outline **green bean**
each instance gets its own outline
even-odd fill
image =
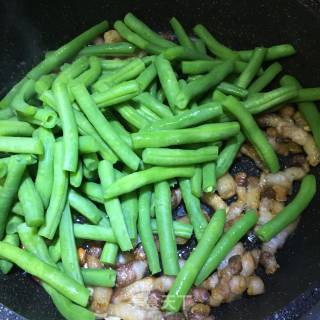
[[[163,103],[165,99],[165,94],[163,89],[161,88],[160,87],[157,93],[156,97],[159,101]]]
[[[134,98],[133,99],[133,100],[142,104],[158,115],[159,117],[164,118],[170,117],[173,115],[170,109],[159,101],[149,93],[148,92],[144,92]]]
[[[14,113],[12,109],[8,107],[8,108],[1,110],[0,108],[0,120],[8,120],[14,116]]]
[[[28,226],[33,227],[40,227],[44,222],[44,207],[40,196],[35,187],[35,185],[29,175],[25,175],[25,176],[20,186],[18,193],[18,197],[22,207],[24,214],[25,220]]]
[[[192,49],[195,49],[195,47],[191,40],[184,29],[180,22],[174,17],[170,20],[170,24],[181,46]]]
[[[320,148],[320,131],[319,127],[320,119],[320,113],[315,103],[311,102],[300,102],[302,103],[298,103],[298,109],[308,124],[311,130],[316,143],[319,148]],[[280,84],[283,85],[292,85],[298,87],[296,88],[301,88],[300,84],[296,79],[291,76],[286,75],[280,80]]]
[[[101,60],[98,58],[94,56],[90,56],[92,57],[89,57],[89,64],[90,68],[86,71],[79,75],[75,80],[76,81],[83,83],[87,86],[89,86],[95,82],[97,80],[101,73],[102,69],[101,64]]]
[[[313,198],[316,192],[316,179],[314,175],[306,175],[303,179],[301,183],[299,191],[293,200],[281,211],[273,218],[271,220],[260,227],[259,228],[256,233],[262,241],[269,241],[291,223],[297,219],[300,215],[307,207]]]
[[[57,83],[53,88],[54,93],[57,103],[57,107],[58,111],[62,124],[63,136],[64,154],[63,169],[67,171],[75,172],[77,168],[78,158],[78,143],[79,145],[78,136],[78,131],[72,107],[70,102],[66,85],[62,83]]]
[[[219,239],[223,232],[225,222],[226,218],[225,209],[221,209],[216,211],[205,230],[203,235],[196,248],[192,252],[190,256],[178,274],[165,300],[163,308],[167,311],[174,312],[178,312],[182,305],[184,298],[188,293],[192,286],[198,274],[209,257],[210,253]]]
[[[178,257],[177,252],[177,247],[174,234],[173,227],[172,215],[171,210],[171,193],[169,184],[166,180],[155,184],[155,206],[156,218],[158,230],[158,235],[160,247],[160,253],[163,269],[163,273],[166,275],[177,275],[179,271]]]
[[[163,118],[165,119],[156,121],[144,129],[149,130],[160,130],[181,129],[191,127],[195,125],[203,123],[218,117],[222,114],[222,109],[219,103],[214,102],[210,102],[202,105],[196,108],[191,110],[187,110],[174,116]]]
[[[163,57],[170,61],[177,60],[212,60],[212,58],[194,49],[187,48],[182,46],[177,46],[170,48],[166,49],[163,53]]]
[[[29,79],[38,80],[42,75],[47,74],[54,70],[68,60],[73,56],[85,45],[97,37],[101,33],[105,31],[108,27],[108,21],[103,21],[84,32],[72,40],[55,51],[50,56],[46,58],[30,71],[27,73],[26,77],[22,79],[19,83],[14,86],[0,102],[0,109],[7,107],[11,102],[15,95],[21,88],[25,82]]]
[[[175,236],[178,237],[186,239],[190,239],[192,235],[193,231],[193,228],[191,224],[180,222],[176,220],[174,220],[173,223],[173,228]],[[150,222],[151,228],[153,233],[158,234],[158,228],[156,219],[151,219]]]
[[[214,146],[209,146],[207,147],[199,148],[195,150],[180,149],[162,148],[145,148],[142,154],[142,158],[143,162],[154,165],[167,166],[178,166],[189,165],[207,162],[213,160],[217,159],[218,153],[218,147]]]
[[[157,33],[152,30],[144,23],[136,17],[131,13],[129,13],[125,16],[124,20],[125,24],[132,30],[140,36],[145,39],[149,42],[162,48],[166,48],[175,46],[175,44],[174,43],[163,38]]]
[[[246,68],[239,76],[235,83],[237,85],[242,88],[246,89],[258,72],[262,64],[267,51],[267,49],[265,48],[259,48],[259,47],[254,49],[252,55]]]
[[[194,229],[195,235],[198,241],[200,240],[202,236],[207,225],[207,222],[202,212],[200,205],[200,200],[192,194],[191,186],[191,182],[190,179],[179,179],[179,183],[181,192],[182,193],[182,197],[184,201],[189,218]]]
[[[97,169],[93,170],[91,170],[85,166],[83,164],[83,175],[86,180],[91,181],[95,181],[99,178],[98,177]]]
[[[13,234],[8,234],[4,237],[3,242],[8,243],[16,247],[18,247],[20,243],[19,236],[15,233]],[[0,259],[0,270],[2,273],[3,274],[8,274],[11,270],[13,267],[13,263],[6,260]]]
[[[41,95],[44,91],[49,90],[50,90],[54,80],[55,80],[56,76],[56,74],[48,74],[40,77],[35,83],[35,92],[39,95]]]
[[[137,111],[135,108],[128,104],[120,104],[122,105],[118,105],[115,109],[128,123],[136,128],[140,129],[148,126],[150,123],[146,118],[139,113]]]
[[[151,184],[170,179],[177,177],[192,177],[194,173],[194,167],[175,167],[171,168],[163,167],[154,167],[141,171],[132,173],[119,179],[111,184],[108,189],[104,193],[104,199],[110,199],[132,191],[136,190],[145,185]]]
[[[267,48],[267,52],[265,56],[265,60],[269,61],[273,60],[277,60],[281,58],[286,57],[293,55],[296,51],[294,47],[290,44],[280,44],[282,45],[277,45]],[[248,61],[249,61],[252,55],[253,51],[254,50],[242,50],[237,52],[241,60]]]
[[[105,113],[106,116],[112,127],[117,134],[118,134],[122,141],[123,141],[128,145],[131,147],[132,147],[132,143],[130,134],[126,129],[117,119],[112,113]]]
[[[43,146],[44,150],[43,154],[38,156],[38,167],[36,176],[35,181],[35,186],[37,191],[41,198],[44,208],[48,207],[52,190],[53,182],[54,178],[53,167],[53,163],[54,145],[55,139],[53,134],[50,130],[40,127],[34,132],[39,139]]]
[[[174,100],[175,106],[181,109],[186,108],[190,101],[195,98],[204,93],[221,82],[226,76],[232,72],[233,68],[233,62],[228,61],[219,65],[206,75],[203,76],[193,81],[188,83],[186,87],[181,89],[181,90]]]
[[[99,108],[103,108],[112,106],[119,103],[127,101],[131,99],[136,96],[139,92],[140,91],[138,83],[134,80],[130,80],[116,85],[108,90],[102,93],[95,93],[91,96]]]
[[[79,131],[87,135],[89,135],[94,139],[96,144],[99,149],[99,152],[103,159],[108,160],[114,163],[116,162],[118,158],[108,146],[101,138],[95,129],[84,115],[83,113],[74,109],[73,111],[74,113],[78,128],[80,129]],[[81,140],[84,138],[82,137],[79,138],[79,144],[81,150]]]
[[[134,59],[128,64],[112,73],[111,75],[104,77],[98,81],[93,85],[93,89],[98,91],[99,92],[103,92],[104,90],[105,85],[111,87],[124,81],[131,80],[135,78],[145,70],[145,65],[142,59]]]
[[[8,172],[4,183],[0,193],[0,239],[3,238],[7,220],[9,212],[13,204],[19,188],[24,173],[26,169],[26,162],[18,156],[12,156],[8,163]]]
[[[148,264],[151,274],[155,274],[161,271],[159,257],[156,245],[153,236],[150,218],[151,198],[152,192],[150,186],[145,186],[140,189],[139,196],[139,200],[138,202],[139,206],[138,225],[138,229],[142,244],[147,257]]]
[[[67,276],[62,272],[56,268],[44,262],[38,258],[26,251],[9,244],[0,241],[0,247],[1,257],[2,257],[14,263],[22,269],[50,285],[51,286],[66,297],[82,306],[86,306],[88,302],[89,296],[89,291],[84,287],[72,279]]]
[[[191,188],[192,194],[199,199],[202,193],[202,168],[200,165],[195,167],[195,173],[191,179]]]
[[[121,250],[126,251],[132,249],[132,245],[125,222],[120,202],[118,198],[114,198],[109,200],[105,200],[104,204],[113,230],[114,232]],[[115,175],[114,170],[111,163],[103,159],[99,164],[98,170],[103,192],[105,194],[115,182]]]
[[[244,143],[245,139],[244,135],[240,132],[238,134],[228,140],[225,146],[219,154],[216,163],[216,174],[217,178],[219,178],[228,172],[241,147],[242,144]]]
[[[114,23],[114,27],[121,37],[125,39],[139,48],[153,54],[159,54],[162,52],[162,48],[154,44],[152,44],[147,41],[139,35],[136,33],[130,30],[122,21],[119,20]]]
[[[276,154],[272,147],[265,136],[259,128],[257,124],[252,116],[246,108],[238,101],[234,97],[230,96],[223,102],[223,107],[235,117],[239,120],[241,126],[244,134],[249,141],[251,142],[257,151],[261,158],[269,169],[273,173],[277,172],[280,168],[278,159]]]
[[[216,179],[217,181],[216,172],[216,164],[214,161],[210,161],[210,162],[205,163],[202,168],[202,188],[203,192],[214,192],[216,189]]]
[[[136,47],[130,43],[124,42],[116,42],[118,43],[113,43],[94,45],[90,45],[82,49],[79,53],[80,56],[84,55],[89,56],[115,56],[130,55],[135,53]]]
[[[24,213],[22,209],[21,203],[19,202],[18,202],[13,206],[12,210],[12,214],[13,213],[19,216],[24,217]]]
[[[298,93],[297,97],[292,100],[295,102],[303,102],[316,101],[320,100],[320,87],[315,87],[313,88],[304,88],[298,89]]]
[[[71,89],[82,110],[88,118],[89,120],[98,132],[103,140],[107,143],[125,164],[133,170],[135,170],[139,167],[140,160],[136,154],[131,150],[129,146],[122,142],[118,135],[115,133],[110,124],[98,108],[93,100],[90,96],[86,88],[82,85],[77,85]]]
[[[100,257],[100,261],[105,264],[112,265],[116,265],[116,262],[118,254],[119,249],[118,245],[111,243],[106,242],[104,246]]]
[[[98,269],[82,268],[81,271],[82,276],[85,284],[88,286],[110,287],[114,287],[115,286],[116,278],[116,271],[115,271],[111,269]]]
[[[236,122],[227,122],[229,123],[215,124],[208,124],[192,128],[185,129],[171,130],[162,130],[158,131],[156,137],[155,136],[153,131],[143,131],[136,133],[132,134],[133,147],[137,149],[149,147],[164,147],[174,145],[178,145],[195,143],[206,142],[213,142],[222,140],[230,137],[236,135],[239,131],[239,124]]]
[[[81,184],[83,179],[83,168],[82,161],[78,161],[78,164],[76,172],[71,172],[69,177],[70,185],[76,188],[80,187]]]
[[[20,224],[24,222],[24,218],[18,215],[12,215],[8,220],[5,231],[6,231],[6,234],[9,235],[16,233],[17,233],[17,229]]]
[[[111,227],[93,225],[85,224],[74,224],[74,234],[76,238],[88,240],[105,241],[112,243],[118,243],[115,236],[114,232]]]
[[[39,155],[43,154],[43,147],[41,143],[38,139],[25,137],[0,137],[0,152],[13,153],[24,153],[37,154]]]
[[[274,78],[282,71],[282,66],[277,62],[275,62],[268,67],[256,80],[252,82],[248,89],[249,96],[250,95],[262,91],[267,85],[271,83]]]
[[[195,38],[191,41],[193,41],[193,44],[195,48],[199,53],[204,54],[206,55],[207,53],[206,47],[204,42],[200,39],[199,38]]]
[[[99,147],[94,138],[90,135],[82,135],[84,136],[80,136],[78,140],[79,144],[79,150],[78,150],[81,155],[86,155],[94,153],[99,151]]]
[[[84,167],[88,169],[89,171],[93,171],[97,170],[99,161],[97,154],[94,152],[92,153],[84,154],[82,157]]]
[[[147,89],[148,87],[156,77],[157,75],[157,71],[154,63],[152,62],[136,79],[137,82],[139,86],[141,92]]]
[[[64,209],[67,196],[68,180],[68,173],[63,170],[64,152],[63,144],[60,141],[55,143],[54,150],[54,169],[53,167],[54,178],[50,200],[48,208],[46,212],[45,218],[45,222],[39,231],[39,235],[52,240],[55,234],[60,221],[63,210]]]
[[[237,85],[226,82],[222,82],[217,86],[217,90],[219,90],[225,94],[227,95],[231,95],[239,98],[242,99],[246,98],[247,94],[248,96],[248,91]]]
[[[61,258],[61,251],[60,240],[58,237],[55,242],[50,246],[49,247],[48,249],[50,257],[54,262],[55,263],[57,263]]]
[[[80,319],[85,320],[95,320],[96,318],[94,314],[89,310],[73,303],[55,290],[51,287],[45,283],[41,283],[46,292],[50,295],[53,302],[60,313],[68,320],[76,320]]]
[[[78,283],[83,284],[84,282],[81,275],[80,268],[75,240],[74,236],[73,225],[70,209],[68,202],[67,202],[63,211],[59,228],[59,233],[61,253],[61,258],[63,269],[67,275],[77,281]]]
[[[91,182],[86,182],[82,184],[81,190],[92,200],[99,203],[104,203],[103,199],[103,195],[101,187],[99,184]]]
[[[21,121],[13,120],[0,120],[0,136],[11,136],[24,137],[28,137],[32,136],[34,129],[29,123]]]
[[[109,60],[103,59],[101,61],[101,65],[103,70],[111,71],[116,70],[120,68],[121,68],[129,63],[130,63],[130,61],[134,59],[134,58],[132,59],[113,59]]]
[[[136,110],[139,114],[147,119],[151,123],[156,121],[160,119],[160,117],[152,111],[146,107],[142,104],[141,103],[137,103],[136,106]]]
[[[28,80],[28,78],[26,77],[24,77],[10,89],[7,93],[0,101],[0,110],[2,111],[1,109],[5,110],[9,109],[11,110],[10,106],[12,102],[12,101],[16,95],[17,94],[18,94],[20,90]]]
[[[218,242],[214,247],[205,263],[202,267],[196,278],[195,285],[199,285],[213,272],[232,249],[236,244],[256,223],[258,219],[257,213],[253,210],[249,210],[238,220],[224,233]]]
[[[104,212],[97,208],[93,202],[92,204],[92,202],[75,191],[71,189],[69,193],[68,199],[70,203],[70,206],[86,218],[92,223],[94,224],[98,224],[101,219],[105,216]]]
[[[233,51],[217,41],[213,36],[203,25],[199,24],[193,28],[194,33],[205,43],[207,47],[213,54],[222,59],[234,59],[238,57],[238,53]]]
[[[180,90],[178,82],[173,69],[169,61],[160,56],[157,56],[155,60],[155,64],[161,85],[164,91],[165,95],[172,110],[174,112],[175,107],[174,104],[175,98],[179,92]]]

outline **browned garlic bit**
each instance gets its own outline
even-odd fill
[[[104,33],[104,43],[108,44],[115,43],[123,41],[123,40],[117,31],[112,29]]]

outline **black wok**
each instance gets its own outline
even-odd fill
[[[55,48],[102,19],[107,19],[111,22],[118,18],[122,18],[126,12],[132,11],[157,30],[168,31],[168,21],[171,16],[177,16],[190,31],[192,26],[200,22],[208,26],[211,31],[227,45],[237,49],[251,48],[258,45],[266,46],[280,43],[291,42],[297,49],[298,55],[283,61],[286,70],[299,78],[305,86],[320,85],[320,5],[319,1],[267,0],[268,1],[238,0],[210,1],[206,0],[136,1],[84,1],[76,0],[70,1],[0,0],[0,97],[31,67],[39,61],[45,50]],[[264,277],[266,288],[266,294],[255,298],[244,298],[231,304],[225,305],[214,311],[218,319],[258,320],[263,319],[298,319],[303,315],[307,315],[307,320],[320,319],[320,306],[316,304],[320,299],[320,221],[318,200],[320,196],[320,192],[305,212],[297,230],[279,254],[278,261],[281,266],[280,270],[272,276]],[[18,270],[7,276],[0,276],[0,319],[22,319],[8,310],[7,307],[30,320],[48,320],[61,318],[46,294],[31,278]],[[318,177],[320,170],[315,170]]]

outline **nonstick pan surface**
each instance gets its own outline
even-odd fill
[[[54,49],[90,26],[106,18],[110,23],[122,17],[129,11],[134,12],[157,31],[169,31],[168,19],[175,15],[190,31],[196,23],[203,23],[225,44],[236,49],[246,49],[261,45],[267,46],[280,43],[292,43],[297,49],[297,54],[293,57],[283,61],[284,69],[298,78],[306,86],[320,85],[320,5],[318,1],[292,1],[276,0],[256,1],[252,0],[196,1],[177,0],[151,1],[70,1],[0,0],[0,97],[4,94],[29,68],[40,60],[45,50]],[[276,274],[264,278],[266,286],[266,294],[253,298],[245,297],[238,301],[221,306],[214,311],[216,318],[225,320],[298,319],[305,313],[308,320],[320,319],[319,307],[312,308],[320,299],[320,227],[319,202],[320,192],[316,197],[304,214],[297,230],[278,254],[278,261],[281,267]],[[0,276],[0,303],[30,320],[57,320],[61,318],[45,293],[29,276],[16,270],[8,276]],[[0,305],[0,319],[21,319],[5,308]],[[252,163],[242,160],[234,170],[240,167],[250,171],[254,170]],[[315,171],[319,182],[319,169]]]

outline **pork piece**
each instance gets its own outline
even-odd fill
[[[144,260],[134,260],[136,261],[132,261],[125,264],[121,264],[117,266],[117,279],[116,283],[117,287],[124,287],[134,282],[143,278],[147,271],[148,267],[147,262]]]
[[[104,42],[105,44],[109,44],[113,43],[122,42],[123,40],[120,35],[116,30],[112,29],[104,33]]]
[[[217,184],[217,191],[219,195],[222,199],[228,199],[235,195],[236,193],[236,183],[233,178],[229,173],[226,173],[226,174],[218,179]]]
[[[253,146],[250,144],[247,143],[243,144],[240,150],[240,153],[246,156],[252,160],[253,160],[255,164],[259,169],[264,170],[265,170],[265,166],[263,162],[260,158]]]

